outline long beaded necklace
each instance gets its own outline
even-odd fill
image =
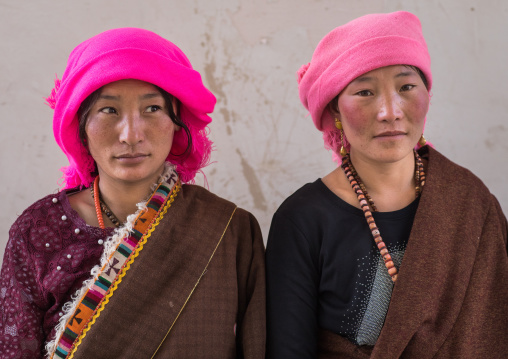
[[[121,222],[114,214],[104,201],[101,199],[98,185],[99,183],[99,176],[97,176],[94,181],[94,183],[91,187],[91,194],[94,199],[94,202],[97,218],[101,229],[105,229],[104,221],[103,219],[102,212],[104,212],[110,221],[117,227],[121,227]]]
[[[352,187],[356,194],[370,229],[375,242],[379,250],[389,274],[393,282],[396,282],[398,271],[394,264],[391,256],[381,236],[378,228],[373,217],[372,212],[378,211],[372,199],[368,193],[365,186],[358,175],[351,161],[349,154],[347,152],[343,157],[341,166]],[[416,151],[414,151],[415,161],[415,197],[418,198],[425,184],[425,174],[423,164],[421,158]]]

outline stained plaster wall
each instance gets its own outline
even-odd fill
[[[0,0],[0,117],[2,128],[0,132],[0,229],[0,253],[5,246],[10,225],[25,208],[40,197],[58,190],[59,168],[66,164],[66,159],[55,144],[52,133],[52,112],[42,100],[51,90],[55,74],[62,75],[68,54],[80,42],[109,28],[129,26],[147,28],[173,41],[184,51],[218,100],[210,130],[217,149],[213,154],[214,163],[204,170],[211,190],[256,214],[266,239],[272,214],[283,200],[302,185],[326,174],[335,167],[330,153],[324,150],[321,137],[298,99],[295,73],[302,64],[309,62],[313,50],[320,39],[333,28],[365,13],[409,10],[420,17],[431,55],[434,80],[433,96],[425,134],[443,154],[477,174],[489,187],[508,212],[508,167],[504,163],[508,156],[507,92],[508,74],[508,49],[506,38],[508,31],[508,2],[499,0],[456,0],[438,1],[366,0],[352,1],[330,0],[224,0],[218,1],[135,0],[87,1],[51,0],[30,1]],[[203,184],[203,176],[198,176],[197,183]]]

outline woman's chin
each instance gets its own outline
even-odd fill
[[[405,147],[397,146],[385,148],[379,148],[373,149],[370,153],[363,155],[359,155],[362,157],[366,157],[367,162],[376,163],[395,163],[401,161],[405,159],[409,156],[413,157],[413,147],[403,146]],[[354,161],[358,154],[352,153],[352,160]]]
[[[163,170],[163,167],[160,171],[158,170],[154,170],[150,171],[142,166],[134,166],[132,167],[125,167],[111,172],[106,174],[101,174],[101,181],[108,178],[116,182],[120,182],[125,184],[134,185],[138,183],[145,183],[149,182],[151,184],[156,182]]]

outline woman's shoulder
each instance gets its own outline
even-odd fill
[[[207,222],[216,225],[225,225],[232,230],[227,233],[252,233],[251,238],[256,242],[262,243],[262,239],[261,230],[258,222],[254,215],[245,209],[239,207],[234,203],[217,195],[198,185],[186,184],[182,186],[182,192],[185,203],[185,217],[186,221],[191,221],[197,225],[200,225],[205,217]],[[233,237],[241,237],[246,240],[249,236],[237,236],[233,235]]]
[[[226,210],[229,213],[235,212],[235,218],[241,218],[248,221],[257,223],[255,217],[248,211],[242,208],[239,208],[235,203],[220,196],[201,186],[192,184],[184,184],[182,187],[183,197],[188,203],[194,207],[193,211],[196,213],[201,208],[206,211],[207,215],[212,216]]]
[[[21,258],[25,258],[31,253],[38,253],[37,255],[42,258],[46,253],[60,252],[63,248],[63,238],[69,238],[73,236],[81,238],[71,215],[67,212],[62,204],[67,199],[65,191],[48,195],[36,201],[26,208],[16,219],[10,228],[9,233],[9,239],[7,243],[6,249],[11,251]],[[42,263],[39,258],[39,266]]]
[[[504,218],[502,211],[499,206],[496,198],[490,191],[481,179],[468,169],[455,163],[441,154],[436,149],[429,148],[427,156],[428,158],[427,181],[426,187],[430,198],[435,198],[438,196],[445,196],[455,207],[468,208],[474,208],[479,218],[484,218],[491,209],[495,207],[500,216]]]
[[[221,203],[234,205],[234,203],[226,199],[221,197],[207,189],[199,185],[191,184],[183,184],[182,189],[185,197],[191,199],[200,199],[213,202],[211,203]]]
[[[59,206],[64,198],[66,198],[65,190],[64,192],[60,192],[47,195],[34,202],[25,209],[23,211],[16,219],[13,226],[21,224],[30,221],[35,220],[35,221],[41,217],[47,217],[55,214],[55,211],[51,210],[52,207]]]
[[[451,190],[469,193],[475,192],[481,196],[489,196],[491,195],[489,190],[481,179],[470,170],[454,162],[433,148],[429,147],[423,151],[422,157],[428,159],[428,180],[434,180],[447,184]]]
[[[306,215],[313,213],[319,212],[324,209],[329,207],[331,203],[337,204],[336,197],[326,186],[320,178],[315,181],[304,185],[298,189],[284,200],[278,208],[276,213],[280,214],[291,215],[299,214]]]
[[[62,248],[61,241],[64,238],[76,238],[81,242],[88,238],[93,241],[95,237],[102,238],[109,234],[109,229],[103,230],[97,227],[88,226],[85,222],[71,206],[69,202],[69,193],[75,192],[75,189],[68,189],[56,193],[50,194],[36,201],[26,208],[16,219],[10,229],[10,236],[19,235],[32,238],[32,242],[36,242],[39,247],[44,240],[47,242],[59,242],[61,245],[55,245],[54,249]]]

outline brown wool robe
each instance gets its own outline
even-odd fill
[[[251,214],[238,207],[231,218],[235,205],[214,195],[199,186],[184,185],[166,214],[121,282],[106,306],[78,347],[74,358],[151,358],[156,352],[155,358],[265,358],[265,288],[264,247],[259,226]],[[215,249],[215,253],[205,273],[194,291],[192,291]],[[165,340],[165,335],[175,322]],[[217,245],[223,233],[222,241]]]
[[[459,358],[464,359],[493,358],[508,358],[508,281],[507,222],[497,201],[481,181],[469,171],[451,162],[432,148],[424,147],[420,152],[427,163],[427,178],[397,281],[395,285],[385,323],[377,342],[373,348],[356,346],[343,337],[325,330],[319,333],[319,358],[380,358],[384,359],[399,358]]]

